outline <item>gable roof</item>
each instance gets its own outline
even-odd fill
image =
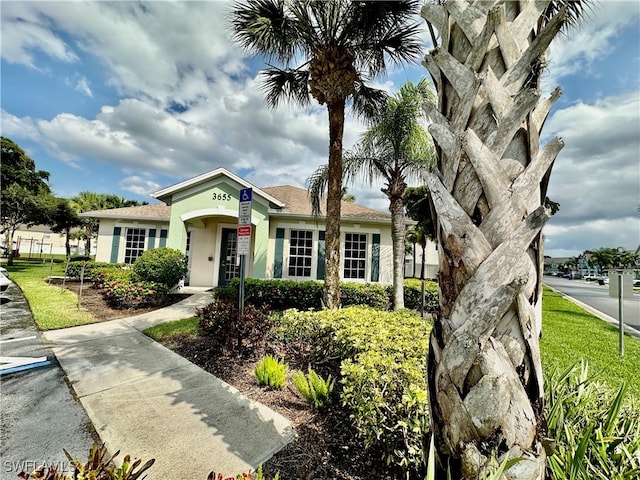
[[[280,209],[270,209],[270,213],[274,214],[297,215],[308,217],[312,217],[312,206],[307,189],[286,185],[283,186],[267,187],[262,189],[268,193],[279,199],[285,205]],[[390,213],[385,212],[358,205],[353,203],[341,201],[341,217],[350,219],[379,220],[390,221]],[[321,217],[324,217],[325,207],[324,197],[321,202]]]
[[[254,197],[258,195],[264,198],[268,201],[278,206],[282,206],[278,199],[274,198],[263,190],[253,185],[225,168],[221,167],[216,169],[178,183],[152,193],[151,196],[164,202],[171,205],[173,195],[178,192],[191,188],[209,181],[218,177],[225,177],[245,188],[252,188]]]
[[[106,218],[128,220],[151,220],[170,222],[170,217],[171,207],[163,204],[152,204],[148,205],[116,208],[103,210],[92,211],[80,213],[80,216],[95,218]]]
[[[270,215],[279,216],[294,216],[308,219],[313,217],[311,203],[307,189],[286,185],[257,189],[260,195],[269,200],[271,207],[269,211]],[[171,206],[162,204],[145,205],[84,212],[79,215],[86,217],[125,220],[140,220],[169,222],[171,215]],[[365,207],[354,203],[341,201],[341,218],[348,219],[352,221],[364,221],[378,223],[386,223],[390,221],[391,217],[390,213]],[[215,176],[228,173],[223,169],[218,169],[197,178],[201,179],[197,182],[186,181],[154,193],[155,197],[170,200],[173,193],[213,178],[213,173],[217,172]],[[321,218],[324,217],[324,197],[321,202]]]

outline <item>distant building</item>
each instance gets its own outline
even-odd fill
[[[13,248],[17,253],[17,257],[30,258],[43,258],[52,254],[57,255],[66,255],[66,250],[65,245],[66,239],[66,235],[52,232],[49,226],[43,225],[36,225],[31,227],[21,226],[16,230],[13,239]],[[85,240],[72,240],[70,243],[71,251],[71,255],[85,255]],[[3,256],[6,256],[8,249],[7,240],[4,235],[0,239]]]

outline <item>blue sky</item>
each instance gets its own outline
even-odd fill
[[[49,171],[51,186],[57,196],[71,197],[84,190],[111,193],[138,200],[150,200],[148,193],[221,166],[236,172],[259,187],[288,184],[302,187],[315,168],[328,160],[327,110],[317,105],[305,111],[292,105],[269,111],[264,104],[256,74],[263,63],[248,56],[231,41],[225,20],[228,2],[63,2],[1,1],[1,132],[24,148],[40,169]],[[547,93],[560,84],[564,92],[546,123],[543,140],[559,135],[567,144],[555,162],[548,196],[561,204],[561,210],[545,228],[547,255],[572,256],[590,248],[622,246],[634,250],[640,241],[640,2],[632,1],[598,2],[580,28],[571,30],[552,45],[543,87]],[[416,81],[429,73],[417,64],[394,70],[376,84],[393,92],[408,80]],[[349,186],[359,203],[384,210],[388,205],[378,186],[358,185]],[[353,118],[346,119],[345,146],[355,144],[363,126]],[[430,48],[425,34],[425,52]]]

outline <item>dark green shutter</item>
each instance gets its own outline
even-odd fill
[[[167,239],[167,230],[164,230],[164,229],[160,231],[160,236],[159,247],[162,248],[166,247]]]
[[[372,234],[372,248],[371,271],[371,282],[379,282],[379,272],[380,250],[380,234]]]
[[[148,241],[148,245],[147,249],[150,250],[154,248],[155,248],[155,241],[156,233],[156,229],[151,229],[149,230]]]
[[[324,280],[325,266],[325,231],[319,231],[318,249],[317,270],[317,280]]]
[[[117,263],[121,231],[121,227],[114,227],[112,239],[112,244],[110,262],[113,263]]]
[[[283,256],[284,244],[285,230],[282,228],[277,228],[276,231],[275,254],[274,263],[274,269],[273,278],[282,278],[283,268]]]

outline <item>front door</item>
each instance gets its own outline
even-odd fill
[[[239,276],[239,267],[237,253],[237,233],[236,229],[230,229],[222,228],[220,259],[218,282],[219,286],[224,286],[228,284],[230,280]]]

